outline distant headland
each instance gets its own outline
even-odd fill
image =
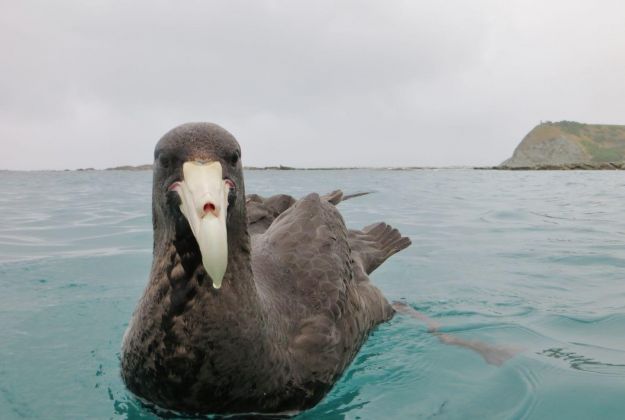
[[[571,121],[561,121],[559,122],[543,122],[531,130],[524,138],[514,151],[512,157],[493,169],[526,170],[569,170],[586,169],[590,170],[601,169],[625,169],[625,125],[607,125],[587,124]]]
[[[142,165],[134,166],[130,165],[116,166],[117,167],[106,168],[106,170],[116,170],[131,171],[135,171],[152,170],[152,164],[146,164]]]

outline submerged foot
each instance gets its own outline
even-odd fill
[[[480,354],[487,363],[493,365],[500,366],[508,360],[512,358],[522,351],[522,349],[514,346],[503,346],[493,345],[475,340],[466,340],[447,333],[441,333],[437,331],[442,325],[423,314],[417,311],[407,304],[403,302],[395,301],[392,305],[396,312],[413,317],[422,321],[427,325],[428,331],[438,337],[439,341],[445,344],[458,346],[470,349]]]

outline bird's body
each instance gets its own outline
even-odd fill
[[[336,206],[343,196],[339,191],[324,197],[311,194],[299,200],[283,195],[266,199],[256,196],[245,197],[240,161],[232,165],[230,154],[240,150],[234,138],[217,126],[201,123],[184,125],[171,131],[157,145],[154,180],[154,260],[148,286],[136,309],[124,339],[122,354],[122,377],[131,391],[162,408],[190,413],[293,413],[311,407],[321,400],[351,361],[372,329],[393,316],[394,311],[382,294],[366,276],[391,255],[409,245],[410,241],[382,222],[359,231],[348,230]],[[184,182],[181,171],[161,163],[163,153],[176,155],[176,161],[202,160],[219,161],[224,169],[223,179],[235,186],[228,189],[227,242],[227,266],[220,289],[215,289],[216,280],[206,271],[200,238],[190,232],[189,223],[175,206],[179,204],[169,185]]]

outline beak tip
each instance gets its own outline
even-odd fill
[[[215,280],[211,275],[212,284],[213,288],[217,290],[221,288],[223,281],[223,277],[219,278],[219,280]]]

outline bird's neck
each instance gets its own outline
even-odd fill
[[[143,310],[136,313],[139,318],[145,316],[159,321],[150,326],[158,331],[162,331],[171,344],[196,347],[201,345],[201,336],[218,346],[235,346],[252,339],[261,345],[266,341],[265,332],[265,315],[255,286],[251,268],[250,241],[247,232],[228,236],[228,266],[220,289],[215,289],[210,278],[202,264],[202,259],[198,245],[194,237],[188,234],[177,236],[172,228],[172,236],[166,241],[155,242],[154,258],[150,283],[142,300]],[[185,324],[188,328],[179,328]]]
[[[213,287],[212,282],[202,263],[202,257],[197,242],[192,235],[177,236],[169,243],[173,245],[164,251],[168,254],[164,259],[169,262],[166,267],[161,267],[162,272],[160,277],[168,282],[172,293],[178,288],[190,290],[181,299],[192,303],[197,301],[202,303],[203,308],[208,308],[209,312],[205,314],[204,322],[219,322],[221,318],[231,318],[234,312],[240,317],[247,317],[246,323],[261,321],[263,314],[251,267],[251,252],[250,239],[246,229],[239,231],[228,231],[228,259],[227,268],[223,278],[221,287],[217,289]],[[163,258],[155,258],[155,262]]]
[[[203,386],[196,389],[208,395],[222,394],[229,389],[240,389],[254,383],[254,388],[247,397],[251,402],[266,398],[277,385],[271,378],[276,368],[286,369],[289,363],[288,352],[275,338],[276,332],[272,328],[254,282],[251,266],[250,239],[246,230],[229,236],[229,250],[228,267],[220,289],[215,289],[203,266],[197,243],[192,236],[170,237],[170,241],[156,242],[150,282],[135,314],[123,343],[125,381],[139,395],[148,395],[152,388],[165,389],[165,395],[173,395],[180,389],[195,389],[199,380]]]

